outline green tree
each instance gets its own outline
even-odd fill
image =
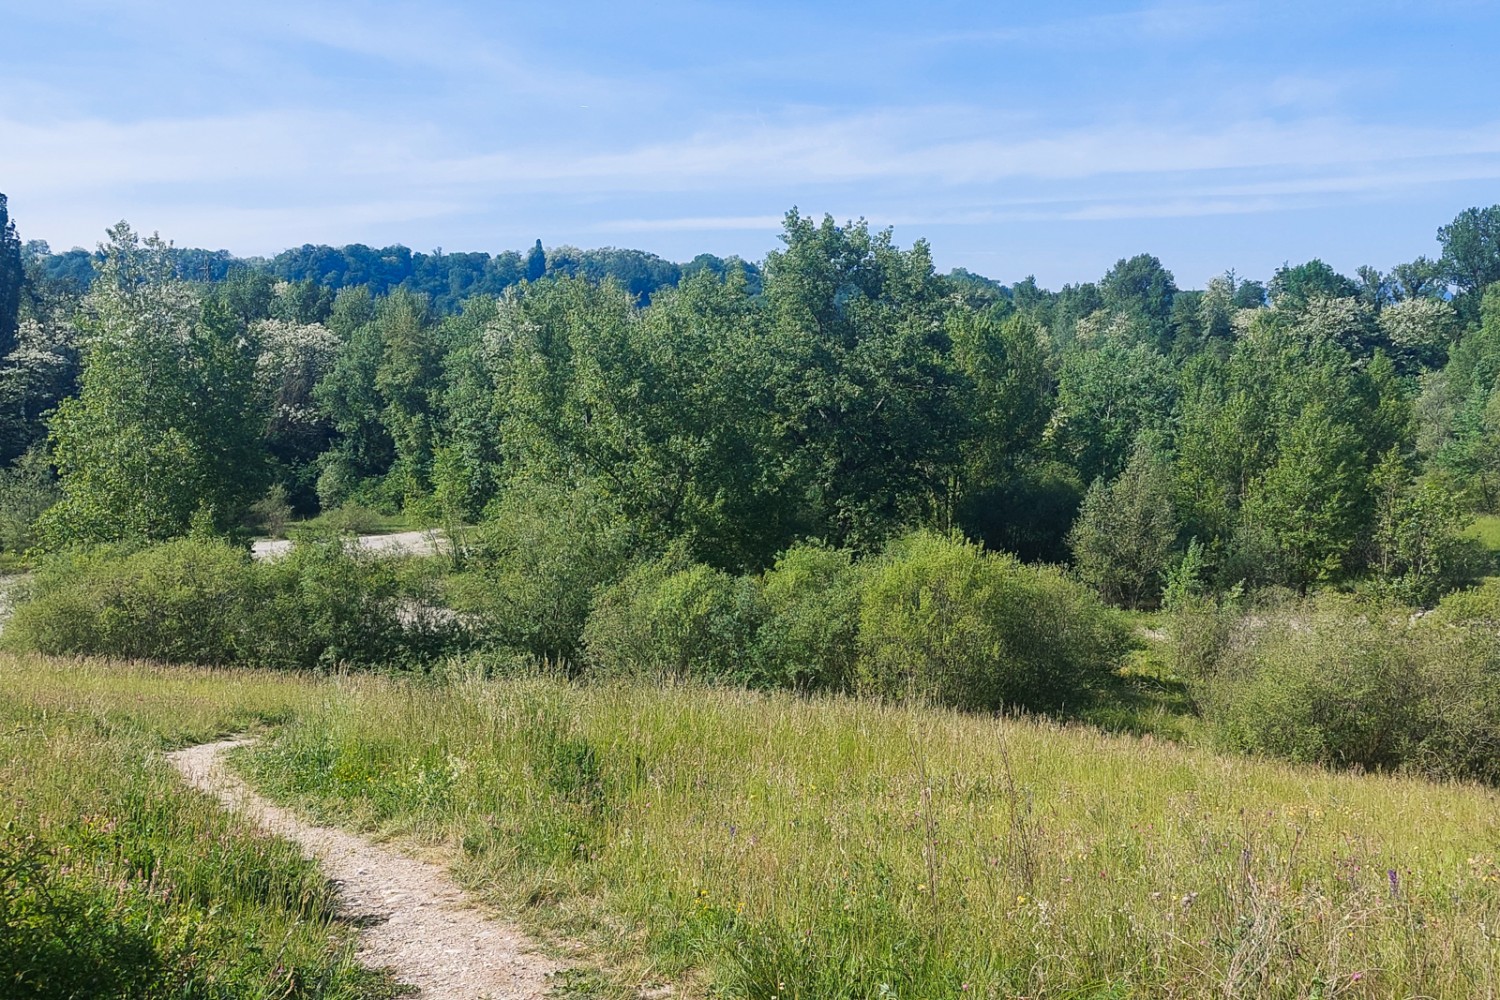
[[[22,246],[14,223],[9,217],[7,196],[0,192],[0,357],[8,355],[16,346],[25,270],[23,264]]]
[[[63,402],[51,420],[51,448],[64,497],[43,519],[41,535],[49,546],[127,538],[161,539],[182,535],[199,526],[226,532],[239,524],[247,507],[265,491],[266,465],[261,435],[265,417],[255,387],[255,360],[242,323],[213,304],[202,306],[188,288],[174,278],[170,246],[153,235],[143,244],[124,222],[110,230],[100,271],[86,304],[89,336],[79,395]]]
[[[1128,259],[1121,259],[1105,275],[1099,286],[1105,307],[1125,317],[1137,339],[1165,353],[1172,348],[1172,317],[1173,301],[1178,291],[1172,274],[1162,266],[1160,260],[1150,254],[1140,254]]]
[[[1170,463],[1144,440],[1138,442],[1124,471],[1110,483],[1098,478],[1086,495],[1069,538],[1078,577],[1095,588],[1106,602],[1132,608],[1150,607],[1159,601],[1179,527],[1173,507],[1173,481]]]
[[[1453,581],[1462,561],[1462,544],[1459,533],[1467,518],[1462,499],[1443,483],[1431,478],[1416,482],[1398,448],[1391,448],[1370,476],[1375,508],[1371,563],[1378,579],[1401,599],[1418,604],[1432,604]]]
[[[1357,298],[1361,290],[1358,284],[1317,258],[1296,267],[1286,264],[1276,270],[1269,284],[1268,292],[1272,303],[1279,308],[1294,310],[1303,308],[1314,298],[1338,299],[1343,298]]]
[[[1490,285],[1500,280],[1500,204],[1484,208],[1472,207],[1464,210],[1449,224],[1438,229],[1438,239],[1442,247],[1441,266],[1443,276],[1477,307],[1477,297]],[[1469,312],[1470,317],[1478,312],[1475,308]]]
[[[1132,444],[1143,431],[1165,429],[1175,404],[1175,386],[1170,363],[1154,347],[1144,343],[1130,344],[1126,338],[1108,333],[1097,345],[1074,344],[1065,354],[1059,371],[1057,412],[1050,430],[1054,444],[1084,482],[1118,476],[1128,459]]]
[[[946,494],[958,459],[961,415],[956,391],[962,380],[949,363],[950,342],[942,321],[946,301],[944,284],[934,273],[929,248],[920,241],[905,253],[894,246],[889,230],[872,235],[863,221],[841,226],[826,216],[820,224],[794,210],[785,218],[784,249],[767,255],[765,285],[773,358],[772,391],[785,461],[792,463],[818,526],[815,531],[833,543],[869,547],[903,524],[923,522],[949,506]]]
[[[525,279],[531,282],[540,281],[547,273],[548,268],[547,261],[547,256],[540,239],[537,239],[534,245],[528,253],[525,262]]]
[[[1251,536],[1269,540],[1280,571],[1280,580],[1305,592],[1310,585],[1337,579],[1353,560],[1364,496],[1364,459],[1360,434],[1323,403],[1313,402],[1291,423],[1274,463],[1252,484],[1244,504],[1244,524]],[[1245,552],[1252,559],[1262,558],[1264,551]]]

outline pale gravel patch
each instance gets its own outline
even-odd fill
[[[225,751],[251,742],[237,738],[193,747],[167,755],[189,784],[218,798],[228,809],[247,815],[264,830],[300,844],[322,867],[338,891],[342,915],[360,927],[358,960],[372,968],[390,968],[401,982],[417,987],[425,1000],[530,1000],[548,995],[549,980],[559,967],[540,953],[536,944],[518,931],[479,911],[441,867],[404,856],[346,831],[311,823],[262,797],[224,765]]]
[[[382,555],[436,555],[444,551],[444,542],[439,532],[431,530],[401,532],[379,535],[364,535],[356,537],[354,544],[360,549]],[[259,560],[277,558],[290,552],[294,543],[288,539],[261,539],[252,544],[252,555]]]

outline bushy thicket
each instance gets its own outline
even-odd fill
[[[1491,583],[1477,591],[1454,596],[1429,617],[1414,616],[1406,606],[1330,594],[1250,610],[1231,631],[1220,655],[1194,679],[1200,705],[1218,741],[1228,748],[1341,767],[1403,771],[1492,782],[1500,779],[1500,648],[1494,625],[1500,594]]]
[[[1117,616],[1103,607],[1092,593],[1051,568],[1024,566],[1009,555],[986,552],[976,545],[929,533],[917,533],[895,542],[868,570],[860,602],[859,671],[862,688],[888,696],[912,696],[967,708],[994,709],[1017,704],[1031,708],[1054,708],[1081,702],[1105,678],[1127,647],[1127,635]]]
[[[117,545],[59,553],[42,562],[5,630],[4,643],[11,648],[56,654],[99,655],[216,665],[237,664],[291,669],[414,664],[464,644],[464,629],[448,615],[440,615],[391,563],[360,552],[335,535],[297,545],[288,556],[267,562],[252,562],[245,551],[218,540],[182,539],[144,548]]]
[[[628,527],[621,517],[589,490],[568,491],[549,484],[524,483],[515,486],[494,504],[471,545],[466,571],[447,582],[447,596],[452,605],[481,623],[491,642],[527,655],[555,661],[578,662],[584,627],[599,591],[625,573],[631,548]]]
[[[856,564],[848,552],[810,544],[789,549],[762,577],[734,577],[706,566],[659,561],[640,566],[601,594],[584,632],[588,666],[607,673],[672,674],[805,690],[856,690],[888,698],[923,700],[970,709],[1055,708],[1084,702],[1116,664],[1128,643],[1124,625],[1092,593],[1052,569],[1027,566],[954,537],[919,531],[890,543],[881,554]]]
[[[113,656],[183,663],[238,664],[293,669],[326,666],[422,666],[458,649],[478,646],[567,664],[574,672],[598,676],[675,677],[801,691],[853,691],[989,711],[1012,707],[1043,709],[1079,705],[1114,667],[1128,642],[1123,624],[1088,589],[1050,568],[1029,567],[957,537],[919,531],[892,541],[879,553],[858,561],[850,551],[810,542],[789,549],[764,573],[738,576],[691,560],[679,550],[630,563],[622,524],[594,499],[539,489],[504,504],[482,532],[473,566],[447,583],[463,610],[443,609],[427,579],[330,535],[302,540],[284,557],[260,563],[221,540],[182,539],[147,547],[103,546],[49,556],[25,590],[3,640],[12,648],[56,654]]]

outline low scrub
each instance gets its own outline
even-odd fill
[[[1129,642],[1122,620],[1086,589],[1052,569],[1031,567],[952,537],[920,531],[891,543],[881,555],[856,564],[848,552],[810,544],[789,549],[762,577],[734,577],[709,567],[665,560],[644,564],[601,593],[584,632],[588,663],[595,672],[641,676],[665,674],[809,691],[859,690],[885,698],[918,700],[975,710],[1052,709],[1081,705],[1117,665]]]
[[[1122,621],[1090,592],[1053,569],[1024,566],[1009,555],[985,552],[977,545],[929,533],[917,533],[895,543],[866,572],[860,601],[859,676],[861,687],[885,696],[915,697],[964,708],[992,710],[1016,706],[1047,710],[1080,703],[1109,676],[1130,643]]]
[[[629,537],[625,521],[591,492],[529,483],[516,483],[494,504],[473,539],[465,572],[449,580],[445,592],[453,606],[475,619],[491,641],[517,652],[552,661],[578,662],[589,611],[600,592],[626,572]]]
[[[670,558],[639,566],[601,594],[589,619],[584,637],[594,671],[614,675],[694,677],[755,685],[763,680],[755,636],[765,609],[755,580],[737,577],[698,563],[676,568]]]
[[[245,551],[218,540],[181,539],[143,548],[115,546],[60,553],[45,560],[24,592],[3,638],[8,648],[54,654],[97,655],[215,665],[237,664],[292,669],[336,666],[414,665],[462,646],[463,629],[434,613],[424,595],[407,586],[393,565],[356,549],[335,535],[296,545],[288,556],[270,562],[254,563]]]
[[[1195,682],[1204,715],[1224,747],[1340,767],[1411,771],[1438,777],[1500,781],[1500,648],[1486,616],[1493,611],[1493,595],[1461,595],[1429,618],[1414,617],[1405,606],[1327,594],[1251,610],[1233,630],[1220,657]]]

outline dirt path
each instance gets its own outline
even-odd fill
[[[222,760],[224,752],[249,741],[228,740],[177,751],[168,758],[191,785],[217,797],[227,808],[247,814],[265,830],[297,842],[319,861],[339,892],[344,916],[361,926],[358,958],[370,967],[391,967],[400,981],[417,987],[425,1000],[528,1000],[545,996],[556,965],[540,954],[525,936],[476,910],[441,868],[405,856],[338,829],[314,825],[263,798],[229,770]]]

